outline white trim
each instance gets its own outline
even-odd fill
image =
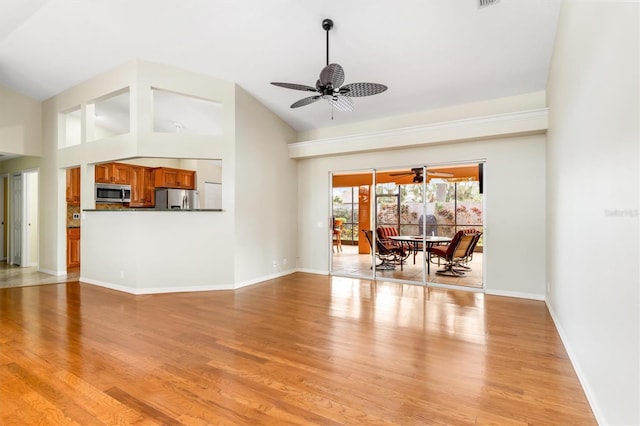
[[[294,269],[287,270],[265,276],[241,282],[235,283],[234,289],[237,289],[252,285],[258,284],[270,280],[292,274],[298,271]]]
[[[225,284],[177,287],[164,287],[136,288],[90,279],[80,276],[79,281],[85,283],[102,287],[135,295],[143,295],[169,293],[196,292],[208,291],[233,290],[265,282],[269,280],[292,274],[298,271],[292,269],[245,281],[233,284]]]
[[[307,158],[345,153],[376,151],[428,145],[438,143],[447,143],[508,136],[545,133],[548,127],[548,108],[540,108],[532,110],[500,114],[489,116],[456,120],[374,132],[297,142],[288,145],[290,158]]]
[[[57,271],[44,268],[37,267],[36,270],[39,272],[48,274],[56,277],[67,276],[67,271],[65,270],[61,270]]]
[[[507,291],[487,289],[485,289],[485,294],[490,295],[509,297],[526,299],[542,301],[545,301],[545,295],[543,294],[527,293]]]
[[[561,325],[556,314],[548,300],[544,300],[565,349],[587,399],[598,424],[608,424],[602,411],[597,403],[597,399],[595,398],[595,394],[591,389],[585,375],[577,361],[568,338]]]
[[[139,289],[101,281],[80,277],[79,282],[98,286],[135,295],[143,295],[167,293],[199,292],[202,291],[229,290],[233,290],[236,288],[231,284],[224,284],[209,286],[174,287],[146,288]]]
[[[298,272],[307,273],[311,274],[322,275],[329,275],[329,271],[327,270],[320,270],[303,268],[299,268],[295,271]]]
[[[450,290],[455,290],[471,292],[476,293],[483,293],[486,291],[482,288],[468,287],[460,285],[445,284],[434,282],[427,282],[427,287],[434,288]],[[421,282],[417,285],[423,285]]]

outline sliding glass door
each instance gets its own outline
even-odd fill
[[[449,242],[461,230],[483,232],[483,199],[480,167],[477,163],[436,166],[418,166],[332,174],[331,203],[331,274],[422,284],[450,285],[483,288],[483,237],[478,240],[473,251],[458,259],[449,259],[444,255]]]

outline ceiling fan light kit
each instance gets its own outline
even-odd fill
[[[364,82],[352,83],[343,85],[345,78],[345,74],[343,68],[337,63],[329,64],[329,32],[333,27],[334,22],[330,19],[324,19],[322,23],[322,27],[326,32],[326,66],[321,70],[319,78],[314,87],[300,84],[276,82],[272,82],[273,85],[290,89],[317,93],[312,96],[298,100],[291,105],[291,108],[296,108],[314,103],[321,99],[325,100],[336,110],[345,112],[352,111],[354,107],[352,97],[358,97],[369,96],[381,93],[387,90],[387,86],[377,83],[368,83]]]

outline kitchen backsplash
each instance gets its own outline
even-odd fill
[[[76,205],[67,205],[67,227],[80,227],[80,206]],[[74,213],[77,214],[78,219],[74,219]]]

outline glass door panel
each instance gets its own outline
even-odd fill
[[[330,270],[332,274],[362,278],[373,278],[374,269],[370,266],[373,264],[371,248],[362,230],[371,230],[370,210],[371,211],[370,189],[372,185],[373,171],[358,171],[356,172],[347,172],[333,173],[331,177],[332,184],[331,193],[331,218],[332,226],[330,226],[331,250],[331,261]]]
[[[436,236],[452,238],[459,231],[465,230],[483,233],[483,195],[480,191],[480,166],[476,164],[462,164],[460,165],[440,166],[427,169],[428,182],[426,187],[427,199],[426,207],[428,223],[425,230],[428,238],[429,234]],[[429,254],[430,263],[427,268],[428,276],[428,282],[449,285],[456,285],[474,288],[483,288],[482,236],[473,249],[470,248],[468,255],[454,261],[445,259],[440,256]],[[452,268],[446,266],[452,263]],[[442,243],[445,247],[448,243]]]
[[[378,252],[377,259],[376,276],[392,281],[423,283],[424,258],[422,252],[422,238],[420,234],[420,217],[424,215],[423,186],[421,178],[423,167],[414,168],[383,170],[376,171],[375,212],[377,245]]]

